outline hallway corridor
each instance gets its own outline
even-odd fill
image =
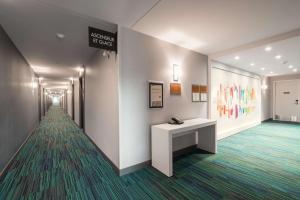
[[[174,176],[169,178],[150,167],[143,169],[131,174],[120,177],[114,172],[111,166],[103,157],[94,145],[82,131],[60,107],[52,106],[40,125],[33,133],[4,173],[0,181],[0,199],[8,200],[17,199],[106,199],[221,199],[225,197],[232,199],[259,199],[263,198],[272,199],[296,199],[300,196],[299,189],[300,185],[299,178],[300,174],[299,161],[299,126],[292,124],[284,124],[268,122],[223,140],[219,143],[217,155],[197,153],[177,159],[174,165]]]
[[[27,199],[94,199],[93,196],[104,198],[106,189],[105,183],[112,184],[117,177],[115,173],[107,162],[103,158],[94,145],[75,123],[63,111],[60,107],[52,106],[38,128],[37,128],[10,165],[8,169],[1,178],[0,183],[0,199]],[[121,197],[114,193],[116,198]]]

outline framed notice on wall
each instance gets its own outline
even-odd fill
[[[151,82],[149,82],[149,108],[162,108],[163,106],[163,83]]]
[[[193,84],[192,87],[192,102],[207,102],[207,95],[208,91],[207,90],[207,86],[203,85],[197,85]]]
[[[200,102],[200,85],[192,85],[192,102]]]
[[[207,102],[208,98],[208,91],[207,86],[203,85],[200,85],[200,101],[203,102]]]

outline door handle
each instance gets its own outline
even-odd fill
[[[299,99],[295,100],[295,104],[298,105],[299,104],[299,100],[297,100]]]

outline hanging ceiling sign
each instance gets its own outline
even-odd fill
[[[117,51],[117,34],[105,31],[91,27],[89,27],[89,46],[91,47],[108,50],[111,51]]]

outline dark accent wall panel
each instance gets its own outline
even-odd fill
[[[0,171],[2,171],[6,165],[22,144],[33,129],[38,123],[38,91],[35,83],[37,80],[31,68],[22,55],[15,46],[2,27],[0,25]]]

